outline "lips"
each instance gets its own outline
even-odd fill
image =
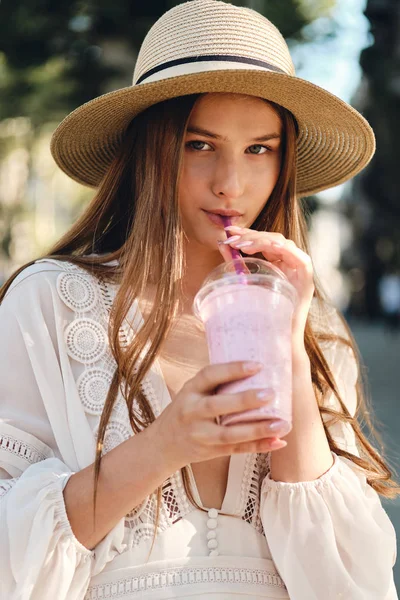
[[[236,224],[239,219],[243,216],[237,211],[231,211],[227,210],[227,211],[216,212],[207,211],[202,209],[207,216],[210,220],[212,222],[216,225],[223,228],[225,225],[224,221],[223,216],[229,216],[232,224]]]
[[[243,214],[238,211],[231,209],[217,209],[213,210],[207,211],[213,214],[217,214],[217,215],[233,217],[236,216],[243,216],[241,215]]]

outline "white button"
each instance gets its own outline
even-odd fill
[[[216,549],[212,550],[209,552],[209,556],[218,556],[219,554],[218,550],[214,550]]]
[[[208,517],[209,515],[210,519],[217,519],[218,515],[218,513],[217,509],[213,508],[211,508],[208,512]]]
[[[210,529],[216,529],[217,527],[217,520],[212,518],[209,518],[207,522],[207,527]]]
[[[212,549],[216,549],[218,547],[218,543],[216,539],[210,539],[207,544],[208,548],[212,550]]]
[[[217,534],[215,530],[211,530],[210,531],[209,530],[207,534],[207,538],[208,540],[215,539],[217,536]]]

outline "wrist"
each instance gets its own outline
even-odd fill
[[[301,349],[297,348],[292,354],[292,376],[293,392],[300,389],[304,392],[308,387],[312,388],[311,363],[305,348]]]
[[[310,366],[310,360],[304,345],[303,340],[299,343],[292,343],[292,363],[293,369],[303,369]]]
[[[145,429],[142,433],[147,436],[149,448],[151,449],[152,461],[160,466],[167,478],[186,464],[181,459],[180,461],[176,451],[177,449],[170,436],[167,435],[166,428],[164,428],[161,421],[161,417],[158,417],[154,422]]]

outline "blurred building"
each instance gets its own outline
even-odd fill
[[[379,293],[381,278],[400,267],[400,171],[398,165],[397,147],[400,134],[400,6],[399,0],[368,0],[365,13],[371,24],[373,43],[361,53],[361,63],[364,73],[362,84],[355,98],[355,105],[366,117],[375,131],[377,143],[376,155],[363,173],[355,179],[353,197],[348,199],[348,214],[352,221],[355,242],[351,254],[347,253],[344,257],[345,268],[355,276],[355,289],[351,301],[351,308],[354,313],[364,315],[371,319],[377,319],[383,313]]]

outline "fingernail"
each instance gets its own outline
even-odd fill
[[[236,235],[229,238],[225,241],[223,243],[224,245],[228,245],[233,242],[237,241],[241,239],[241,237],[240,235]]]
[[[217,244],[220,245],[224,244],[225,242],[222,240],[217,240]]]
[[[257,392],[256,397],[262,400],[269,400],[273,398],[273,392],[270,389],[269,391],[268,389]]]
[[[287,442],[284,442],[284,441],[277,438],[270,442],[270,448],[274,449],[278,449],[283,448],[286,446],[287,446]]]
[[[232,225],[230,226],[228,226],[223,229],[227,230],[242,231],[244,230],[244,229],[240,227]]]
[[[284,243],[280,242],[272,242],[272,244],[271,245],[275,247],[280,247],[280,248],[284,246]]]
[[[276,431],[282,428],[282,423],[277,422],[273,422],[268,424],[268,429],[272,431]]]
[[[264,366],[263,364],[258,362],[249,361],[245,363],[244,362],[243,367],[244,371],[249,372],[255,372],[261,370]]]
[[[244,241],[244,242],[237,244],[235,244],[236,249],[237,248],[241,248],[248,247],[254,244],[254,242],[252,241]]]

